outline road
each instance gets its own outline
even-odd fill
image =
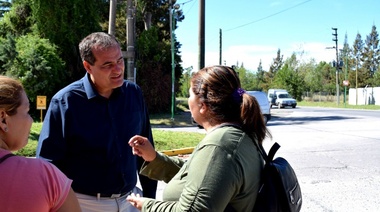
[[[303,196],[303,202],[302,211],[313,212],[335,212],[380,211],[380,111],[372,111],[298,107],[294,109],[272,109],[273,119],[268,122],[268,127],[273,136],[272,140],[268,139],[264,141],[264,147],[267,151],[275,141],[282,145],[276,155],[286,158],[293,167],[300,183]],[[160,182],[157,196],[160,200],[165,184]],[[169,130],[188,130],[198,132],[205,132],[195,127]]]

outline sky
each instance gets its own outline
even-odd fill
[[[230,66],[243,64],[246,69],[255,72],[261,60],[263,70],[268,70],[271,63],[276,56],[279,48],[285,60],[295,53],[298,59],[307,62],[312,58],[317,62],[323,61],[330,62],[336,58],[336,51],[326,47],[334,47],[335,43],[332,28],[337,28],[338,38],[338,49],[342,49],[346,34],[348,43],[351,47],[358,33],[361,34],[363,42],[370,33],[374,24],[380,33],[380,0],[374,0],[240,0],[205,0],[205,66],[219,64],[220,44],[220,29],[222,33],[222,64]],[[177,28],[174,33],[178,41],[183,45],[180,49],[182,57],[182,68],[188,68],[192,66],[194,71],[198,70],[199,46],[198,42],[199,32],[199,0],[176,0],[185,15],[185,20],[177,23]]]

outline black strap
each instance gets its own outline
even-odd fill
[[[268,158],[267,159],[268,161],[272,161],[274,157],[275,154],[280,147],[280,146],[276,141],[273,146],[271,148],[268,154]]]
[[[1,158],[0,159],[0,163],[1,163],[6,160],[6,159],[10,157],[15,156],[14,154],[10,153],[5,155]]]
[[[274,143],[269,152],[269,154],[266,153],[262,145],[258,144],[254,141],[253,141],[258,148],[260,153],[266,162],[267,163],[271,162],[273,159],[275,154],[280,147],[280,145],[276,142]]]

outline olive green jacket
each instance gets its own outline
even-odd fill
[[[153,179],[162,180],[168,183],[163,193],[163,201],[148,199],[144,202],[142,211],[215,211],[219,212],[224,211],[228,203],[237,211],[252,211],[257,195],[259,188],[260,177],[264,162],[251,138],[241,130],[232,126],[222,126],[208,133],[204,139],[198,144],[188,161],[186,162],[176,157],[169,157],[159,153],[154,161],[145,164],[142,168],[141,173]]]

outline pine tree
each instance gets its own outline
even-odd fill
[[[360,33],[357,33],[356,39],[355,40],[353,44],[352,56],[354,57],[356,61],[355,62],[356,66],[355,71],[356,69],[355,80],[355,87],[363,87],[365,86],[365,82],[363,82],[364,77],[363,76],[362,63],[362,59],[364,44]]]
[[[373,78],[375,71],[378,69],[380,60],[380,52],[378,44],[379,44],[379,39],[378,37],[379,35],[376,29],[376,28],[375,24],[374,26],[373,24],[371,32],[366,38],[365,43],[365,47],[364,45],[362,56],[364,76],[367,78],[363,79],[363,81],[367,84],[371,84],[371,78]]]

